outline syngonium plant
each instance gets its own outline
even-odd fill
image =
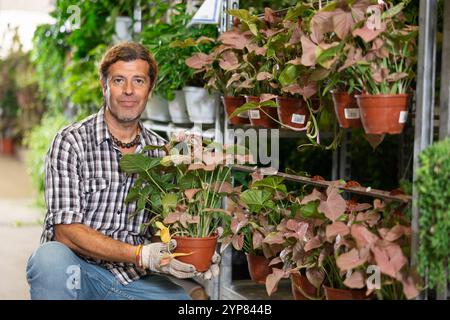
[[[120,163],[121,169],[130,174],[137,174],[137,179],[126,198],[126,202],[137,201],[137,212],[147,210],[151,217],[142,227],[150,226],[155,230],[167,227],[171,235],[177,235],[195,237],[207,237],[219,232],[219,227],[224,216],[228,213],[220,207],[223,196],[231,196],[239,191],[231,186],[231,164],[237,162],[241,164],[249,162],[250,158],[244,148],[237,148],[233,145],[227,147],[210,141],[203,141],[201,136],[190,134],[180,133],[172,136],[169,142],[162,146],[148,146],[143,150],[158,149],[165,151],[165,157],[155,158],[149,157],[141,153],[124,155]]]
[[[334,88],[351,93],[355,91],[371,94],[391,94],[407,92],[414,75],[414,66],[416,58],[416,47],[417,27],[407,25],[401,13],[405,6],[404,1],[394,6],[391,2],[380,1],[358,0],[352,1],[341,0],[332,2],[317,12],[311,19],[309,33],[302,36],[302,65],[316,69],[321,78],[326,84],[322,94],[326,94],[330,89]]]
[[[312,193],[298,200],[302,207],[298,210],[299,214],[289,219],[282,221],[277,229],[279,238],[283,238],[285,247],[279,256],[284,265],[283,269],[273,268],[273,273],[267,277],[266,286],[269,295],[275,291],[280,280],[299,270],[304,273],[312,285],[317,288],[317,296],[308,298],[315,299],[321,298],[320,289],[322,284],[341,289],[366,289],[366,296],[375,292],[378,299],[412,299],[418,295],[419,283],[414,271],[409,268],[410,236],[410,222],[403,214],[399,207],[393,204],[386,204],[377,199],[371,204],[357,202],[353,200],[344,200],[335,187],[331,186],[324,192],[314,189]]]
[[[291,215],[291,207],[290,202],[292,195],[288,192],[283,178],[275,176],[270,176],[264,177],[259,171],[252,175],[252,181],[248,189],[230,198],[228,209],[231,215],[227,217],[224,226],[224,230],[221,250],[231,243],[236,250],[255,255],[263,256],[269,259],[276,257],[279,252],[283,249],[272,236],[275,232],[277,227],[282,220]]]

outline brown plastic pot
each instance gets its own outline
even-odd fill
[[[292,293],[295,300],[307,300],[318,299],[317,294],[317,289],[309,281],[306,276],[304,276],[297,272],[290,275]]]
[[[14,142],[12,138],[2,138],[0,142],[0,151],[2,154],[9,155],[14,155],[15,151],[14,144]]]
[[[278,116],[281,123],[292,127],[300,129],[305,128],[310,116],[309,111],[306,105],[304,105],[303,100],[300,98],[276,97],[278,108]]]
[[[346,92],[339,92],[334,90],[331,92],[333,98],[334,108],[339,124],[341,128],[361,128],[362,126],[360,115],[360,111],[356,100],[354,96]]]
[[[214,254],[216,247],[218,235],[202,238],[174,236],[173,239],[176,239],[177,245],[175,249],[175,253],[192,253],[191,255],[177,257],[175,258],[185,263],[191,264],[195,266],[197,271],[204,272],[208,270],[211,264],[211,260]]]
[[[403,131],[404,125],[407,119],[407,108],[408,106],[409,94],[385,95],[374,95],[360,94],[362,95],[355,95],[360,111],[361,120],[366,134],[399,134]]]
[[[339,289],[328,287],[324,285],[323,287],[325,292],[326,299],[329,300],[367,300],[371,298],[366,296],[366,290],[361,290],[343,289]]]
[[[250,124],[250,121],[248,117],[248,113],[246,112],[241,113],[236,116],[230,119],[230,115],[238,108],[243,105],[246,101],[245,97],[244,97],[222,96],[222,100],[228,119],[231,124],[235,125],[246,124]]]
[[[248,264],[248,268],[251,279],[256,282],[260,284],[265,284],[267,276],[272,273],[272,266],[269,266],[270,260],[265,257],[266,256],[252,254],[248,252],[246,255]]]
[[[265,128],[278,128],[278,123],[265,114],[267,113],[274,119],[278,120],[277,108],[271,107],[261,107],[260,109],[264,110],[264,112],[258,109],[254,110],[250,110],[248,111],[250,122],[253,126]],[[246,96],[246,102],[253,102],[260,103],[260,98],[255,96]]]

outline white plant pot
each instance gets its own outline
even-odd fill
[[[189,117],[187,111],[184,92],[180,90],[176,90],[174,91],[175,97],[175,99],[171,101],[168,101],[169,110],[170,116],[172,120],[173,123],[190,123]]]
[[[123,41],[131,41],[132,39],[132,19],[131,17],[123,16],[118,16],[116,17],[115,26],[115,33],[113,36],[113,41],[116,43]]]
[[[218,102],[218,95],[212,94],[214,95],[209,94],[207,90],[203,88],[197,87],[192,87],[188,86],[183,88],[185,95],[187,109],[191,122],[198,123],[204,123],[208,124],[215,123],[215,114],[216,106]]]
[[[166,122],[170,122],[171,120],[170,114],[169,111],[168,101],[156,95],[153,95],[148,101],[145,110],[143,114],[144,119],[149,119],[157,121]]]

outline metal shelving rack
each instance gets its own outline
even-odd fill
[[[418,166],[418,154],[432,143],[433,139],[435,92],[437,8],[438,0],[420,0],[419,29],[419,47],[416,103],[414,113],[414,138],[413,175],[415,180],[415,173]],[[232,281],[232,251],[231,246],[222,254],[221,272],[219,277],[211,281],[206,282],[196,279],[203,284],[212,299],[268,299],[264,287],[247,280]],[[450,41],[450,19],[444,19],[441,84],[439,139],[450,136]],[[333,153],[332,162],[332,179],[349,179],[351,175],[350,158],[351,145],[350,144],[351,133],[348,129],[345,134],[340,148]],[[215,124],[203,133],[204,137],[225,144],[239,142],[234,139],[222,107],[219,102],[216,106],[216,119]],[[147,121],[143,124],[149,129],[169,133],[188,129],[193,130],[202,129],[202,125],[182,126]],[[413,205],[412,238],[412,263],[415,265],[419,242],[419,209]],[[224,32],[232,26],[232,18],[225,12],[230,8],[235,9],[239,7],[239,0],[223,0],[223,12],[219,31]],[[290,286],[287,281],[282,281],[277,292],[269,299],[291,299]],[[280,130],[280,137],[300,137],[304,133],[285,130]],[[448,299],[447,287],[437,294],[439,299]],[[450,1],[445,1],[445,8],[444,17],[450,16]],[[419,196],[414,188],[412,199],[395,199],[401,201],[414,201]],[[381,190],[373,190],[375,196],[387,197]],[[363,194],[370,194],[365,190],[358,190]],[[310,181],[297,181],[303,183],[313,183]],[[354,193],[357,190],[345,190]],[[420,298],[427,298],[426,294]]]

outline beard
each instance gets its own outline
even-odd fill
[[[109,88],[107,88],[106,94],[104,97],[104,103],[105,107],[111,115],[118,123],[127,124],[131,124],[139,120],[143,111],[145,110],[145,105],[143,109],[140,104],[136,104],[135,108],[131,110],[127,113],[121,113],[121,107],[118,102],[113,99],[110,94]],[[136,114],[133,110],[142,110]]]

